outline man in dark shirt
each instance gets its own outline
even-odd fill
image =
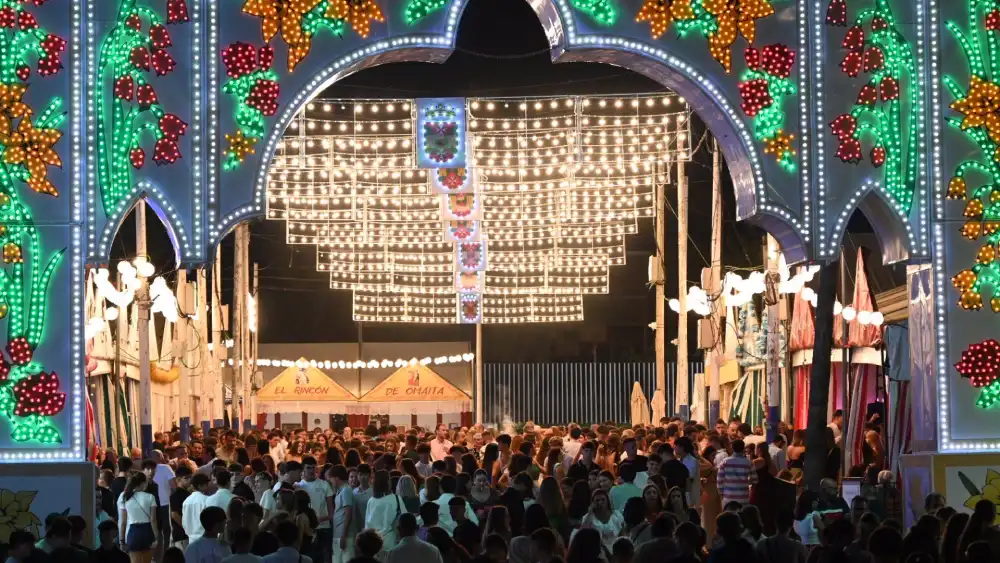
[[[191,495],[190,487],[192,472],[189,466],[183,465],[178,467],[175,473],[175,479],[176,489],[171,493],[169,501],[170,509],[171,538],[174,543],[186,548],[189,539],[182,525],[183,502]]]
[[[661,447],[658,452],[662,461],[660,472],[665,479],[668,491],[674,487],[679,487],[682,492],[686,493],[689,476],[688,470],[681,461],[676,459],[672,448],[666,447]]]
[[[566,475],[575,482],[588,480],[589,475],[592,470],[601,468],[594,462],[596,447],[594,441],[588,441],[581,446],[580,451],[580,457],[578,461],[570,466]]]
[[[511,486],[506,489],[498,498],[497,503],[506,507],[509,519],[512,537],[520,536],[521,533],[525,510],[524,505],[524,500],[532,488],[532,482],[530,476],[523,472],[515,475],[511,481]]]
[[[753,545],[742,536],[743,528],[739,514],[726,512],[717,517],[717,533],[722,540],[722,545],[712,550],[708,558],[708,563],[758,563],[758,559]]]
[[[90,555],[89,559],[91,563],[130,563],[129,556],[120,550],[117,543],[118,526],[115,521],[103,521],[98,527],[99,537],[99,546]]]
[[[110,483],[109,487],[111,491],[113,501],[117,503],[118,499],[123,493],[131,472],[133,465],[132,459],[123,455],[118,461],[118,476]],[[117,519],[118,515],[118,510],[116,507],[115,513],[111,515]]]

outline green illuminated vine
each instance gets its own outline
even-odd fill
[[[863,160],[862,141],[871,142],[870,159],[874,167],[883,169],[884,187],[893,201],[904,213],[908,213],[912,205],[917,176],[918,108],[921,91],[916,85],[917,77],[912,49],[897,27],[897,23],[887,0],[875,0],[875,5],[858,13],[853,27],[849,28],[842,43],[847,52],[840,65],[842,71],[852,78],[867,73],[870,77],[857,96],[853,109],[848,113],[840,115],[830,124],[833,134],[839,141],[836,156],[845,162],[856,163]],[[909,88],[909,97],[905,105],[901,94],[905,79]],[[870,32],[864,29],[867,22]]]
[[[570,0],[571,4],[579,11],[589,16],[598,23],[608,26],[613,25],[617,19],[617,11],[614,6],[612,0]]]
[[[0,245],[3,267],[0,271],[0,317],[7,320],[6,354],[0,354],[0,414],[10,421],[12,439],[16,442],[35,441],[48,444],[60,443],[63,439],[51,419],[64,409],[66,398],[55,373],[46,373],[41,362],[35,360],[35,350],[45,341],[49,285],[61,263],[64,250],[45,254],[30,208],[16,189],[21,182],[36,193],[57,197],[59,192],[47,176],[48,167],[62,164],[54,146],[63,134],[58,130],[64,119],[61,99],[54,99],[39,113],[25,99],[32,73],[30,61],[36,61],[36,73],[44,78],[62,70],[61,54],[66,49],[66,40],[43,31],[25,3],[19,0],[0,0]]]
[[[944,83],[954,100],[950,106],[959,116],[949,116],[946,121],[963,132],[979,149],[974,157],[960,162],[948,184],[947,195],[948,199],[960,199],[966,202],[964,213],[966,220],[961,229],[962,236],[971,241],[984,240],[971,268],[960,271],[952,277],[952,284],[960,294],[959,305],[969,311],[983,308],[983,289],[992,289],[991,307],[994,312],[1000,312],[1000,261],[997,254],[1000,249],[1000,147],[1000,75],[1000,46],[997,35],[1000,30],[1000,3],[996,0],[968,0],[968,30],[964,32],[957,23],[950,21],[945,24],[965,53],[970,72],[969,87],[964,87],[953,76],[945,76]]]
[[[184,23],[187,19],[177,19],[169,12],[166,20],[153,9],[137,5],[136,0],[121,0],[115,24],[102,44],[96,71],[98,80],[102,83],[100,105],[95,112],[97,124],[97,172],[104,211],[109,217],[132,189],[134,169],[142,168],[147,160],[143,142],[148,135],[153,142],[153,161],[159,165],[175,163],[180,158],[179,137],[185,133],[187,124],[177,116],[164,111],[151,81],[154,76],[163,76],[172,72],[176,64],[168,49],[173,44],[165,23]]]
[[[427,16],[444,8],[447,4],[448,0],[409,0],[406,6],[404,15],[406,23],[411,25],[417,22]]]

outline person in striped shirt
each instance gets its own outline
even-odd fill
[[[745,446],[743,440],[735,440],[731,443],[733,454],[720,463],[717,478],[717,484],[722,500],[722,507],[731,502],[737,502],[744,506],[749,503],[750,493],[750,485],[756,482],[757,476],[750,461],[744,455]]]

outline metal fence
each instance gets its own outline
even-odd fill
[[[488,363],[484,365],[484,420],[489,423],[502,423],[504,419],[521,422],[529,419],[541,425],[565,424],[569,422],[594,423],[608,421],[631,423],[631,393],[634,382],[639,382],[648,400],[655,390],[656,371],[654,362],[631,363]],[[668,416],[674,412],[677,369],[676,363],[666,363],[666,399]],[[689,362],[689,390],[695,373],[700,373],[704,370],[702,362]]]

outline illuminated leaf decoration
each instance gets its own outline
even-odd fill
[[[265,133],[265,117],[277,113],[280,87],[277,74],[270,68],[273,61],[273,50],[268,46],[257,47],[238,41],[226,47],[221,54],[229,79],[222,87],[223,92],[233,97],[237,101],[236,119],[238,131],[226,135],[227,141],[231,139],[241,139],[242,141],[233,146],[232,141],[225,153],[224,170],[233,170],[238,168],[253,151],[248,151]]]
[[[52,251],[44,247],[30,207],[22,197],[26,189],[56,197],[60,193],[48,176],[49,167],[63,165],[57,146],[63,134],[61,128],[65,118],[61,99],[55,98],[40,106],[31,106],[44,96],[44,90],[31,92],[32,65],[36,65],[35,84],[63,70],[62,57],[67,50],[68,40],[45,31],[39,22],[49,20],[35,15],[33,9],[45,4],[45,0],[0,0],[0,153],[0,247],[2,254],[0,281],[0,318],[4,319],[7,331],[7,344],[0,353],[0,415],[6,418],[12,441],[21,443],[59,444],[62,439],[50,417],[63,409],[66,396],[57,377],[45,374],[42,363],[52,347],[39,348],[45,339],[50,283],[61,264],[63,250]],[[37,530],[38,520],[26,510],[34,498],[34,492],[3,490],[0,510],[20,523],[19,527]],[[118,74],[107,73],[109,92]],[[127,61],[130,48],[122,53]],[[0,529],[10,529],[10,523]]]
[[[617,19],[617,12],[613,4],[612,0],[570,0],[571,4],[579,11],[587,15],[595,21],[600,24],[608,26],[613,25]]]
[[[796,86],[790,78],[795,59],[796,52],[783,44],[770,44],[761,48],[747,47],[744,53],[748,68],[744,73],[738,86],[742,101],[741,107],[746,115],[753,118],[753,128],[756,139],[764,144],[764,153],[774,157],[784,171],[793,172],[796,168],[794,142],[794,135],[785,132],[786,113],[783,104],[784,100],[795,94]]]
[[[703,8],[715,18],[716,29],[708,34],[710,52],[714,59],[722,65],[728,74],[731,70],[731,49],[738,36],[742,35],[750,45],[754,42],[756,29],[756,20],[775,14],[769,0],[702,0]]]
[[[385,22],[384,14],[374,0],[331,0],[326,13],[327,17],[344,20],[348,22],[356,33],[366,39],[370,34],[372,21]]]
[[[409,0],[405,10],[405,19],[407,23],[411,25],[426,17],[431,14],[440,10],[446,6],[448,0]]]
[[[247,0],[242,8],[243,12],[260,18],[262,37],[265,42],[269,42],[280,30],[281,39],[288,45],[288,58],[287,67],[289,72],[293,72],[298,63],[307,56],[311,48],[312,34],[304,30],[303,21],[307,13],[320,4],[320,0]]]
[[[645,0],[636,16],[636,22],[648,22],[650,26],[650,34],[653,39],[659,39],[673,22],[679,20],[692,20],[695,16],[691,4],[693,0]]]
[[[918,75],[912,46],[900,31],[899,24],[887,0],[875,0],[871,8],[859,11],[852,25],[844,34],[840,44],[843,49],[840,70],[850,78],[864,76],[853,97],[853,107],[841,116],[839,125],[847,125],[846,117],[850,117],[850,132],[831,131],[838,139],[835,156],[845,163],[858,164],[868,152],[871,167],[882,177],[878,186],[901,213],[909,213],[918,181],[920,121],[923,103],[921,89],[916,86]],[[905,83],[908,89],[905,93],[901,87]]]

